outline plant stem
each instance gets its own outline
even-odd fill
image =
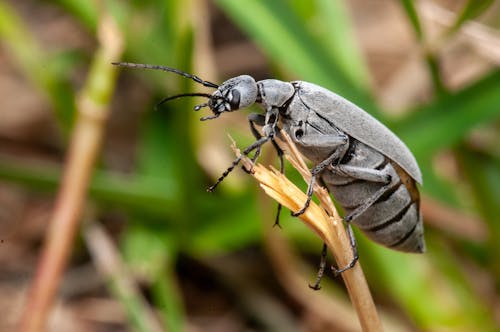
[[[97,53],[83,92],[79,99],[78,106],[78,117],[72,134],[67,161],[43,249],[21,318],[20,325],[20,331],[25,332],[43,331],[66,264],[69,257],[82,213],[88,186],[97,155],[99,151],[105,123],[109,112],[108,106],[114,86],[116,71],[108,62],[118,58],[122,52],[121,36],[113,20],[109,16],[103,15],[99,28],[99,38],[101,46]]]
[[[88,248],[98,271],[105,277],[109,284],[111,290],[124,306],[130,321],[136,330],[142,332],[162,332],[164,330],[159,323],[155,314],[142,295],[138,286],[131,275],[125,267],[119,253],[112,240],[101,226],[94,222],[89,221],[84,224],[84,230],[83,234]]]
[[[320,237],[332,252],[340,268],[348,265],[352,259],[352,249],[342,221],[334,206],[328,193],[324,188],[316,184],[315,192],[320,201],[323,208],[312,202],[306,211],[299,218]],[[259,181],[261,186],[267,194],[292,211],[297,211],[302,207],[306,199],[306,195],[283,175],[274,169],[270,170],[259,164],[253,165],[250,159],[243,157],[242,162],[247,168],[253,170],[252,175]],[[363,331],[382,331],[382,326],[361,267],[359,261],[354,267],[342,273],[343,278],[353,305],[357,313]],[[286,153],[286,157],[308,182],[311,175],[299,152],[283,131],[281,135],[285,137],[285,141],[277,142]],[[238,155],[240,151],[233,147]]]

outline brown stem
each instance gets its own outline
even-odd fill
[[[83,233],[86,243],[97,269],[100,273],[109,283],[114,293],[118,297],[128,310],[130,315],[134,315],[133,321],[137,330],[142,331],[160,332],[164,331],[156,317],[154,312],[142,295],[139,288],[131,274],[126,268],[115,245],[110,237],[101,226],[97,223],[90,221],[84,224]]]
[[[308,209],[299,218],[320,237],[332,252],[339,267],[344,267],[352,261],[352,249],[341,218],[336,210],[328,193],[325,189],[317,185],[315,188],[315,192],[321,203],[321,207],[312,202]],[[353,268],[341,273],[353,305],[356,311],[363,331],[382,331],[382,326],[362,270],[359,261]],[[259,181],[261,186],[267,194],[292,211],[296,211],[302,207],[306,199],[306,195],[283,175],[274,169],[270,170],[259,164],[253,166],[250,159],[244,157],[241,162],[249,169],[253,169],[253,176]],[[311,175],[296,146],[284,135],[286,141],[279,142],[282,149],[286,151],[286,157],[303,176],[307,183]],[[239,156],[239,151],[234,147],[235,151]]]
[[[107,105],[111,95],[99,90],[111,90],[114,85],[114,69],[103,69],[103,63],[108,63],[113,59],[118,58],[122,51],[121,36],[111,18],[103,15],[99,28],[99,37],[102,47],[98,52],[85,89],[78,102],[78,115],[70,142],[68,156],[61,183],[57,196],[53,213],[47,233],[41,256],[26,300],[26,304],[22,312],[19,330],[23,332],[43,331],[63,272],[72,248],[84,205],[88,185],[96,158],[98,154],[103,133],[104,126],[108,113]],[[107,84],[104,88],[103,81]]]

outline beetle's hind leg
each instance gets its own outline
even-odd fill
[[[331,269],[335,275],[338,275],[354,267],[359,258],[356,240],[353,232],[352,227],[350,222],[346,222],[347,226],[347,232],[349,239],[353,257],[351,261],[345,267],[341,268],[336,268],[332,266],[331,265]]]
[[[342,273],[354,267],[359,259],[356,240],[350,223],[347,223],[347,233],[348,235],[353,257],[351,261],[345,266],[341,268],[336,268],[333,266],[330,267],[335,276],[337,276]],[[327,246],[324,242],[321,254],[321,258],[319,267],[315,283],[313,285],[309,284],[309,287],[314,290],[322,289],[320,285],[326,267],[327,251]]]
[[[332,167],[331,171],[357,180],[361,180],[371,182],[375,182],[383,184],[381,188],[376,191],[372,196],[345,216],[344,220],[347,226],[347,230],[353,255],[353,258],[347,266],[339,269],[331,267],[332,271],[336,274],[339,274],[355,266],[358,259],[358,254],[356,241],[352,229],[351,222],[363,213],[385,194],[396,186],[399,186],[400,182],[386,171],[349,165],[338,165]]]
[[[348,223],[357,218],[380,199],[384,195],[389,192],[395,187],[399,186],[401,183],[398,177],[394,177],[387,171],[348,165],[338,165],[332,167],[332,172],[353,178],[353,179],[379,183],[384,184],[360,205],[350,212],[344,217],[344,221]]]
[[[319,268],[316,279],[315,283],[313,285],[309,284],[308,287],[314,290],[318,290],[322,288],[321,287],[320,284],[325,271],[327,255],[327,246],[324,242],[321,254],[321,258]]]

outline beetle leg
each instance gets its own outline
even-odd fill
[[[293,139],[295,143],[303,147],[314,148],[322,148],[329,149],[332,151],[339,149],[337,148],[345,147],[346,151],[349,145],[349,138],[346,134],[326,135],[319,135],[317,134],[313,135],[309,134],[309,135],[301,133],[302,128],[298,125],[297,128],[291,128],[294,132],[293,135],[295,135],[294,139]],[[297,136],[298,135],[304,135],[302,136]]]
[[[280,164],[280,173],[283,174],[285,173],[284,164],[283,154],[284,154],[282,149],[278,146],[274,139],[272,139],[273,146],[274,146],[277,152],[279,158]],[[282,208],[282,204],[278,203],[275,220],[273,227],[274,226],[282,227],[280,225],[280,216]]]
[[[256,127],[256,125],[261,126],[261,127],[265,125],[265,116],[261,114],[253,113],[251,113],[248,117],[250,128],[253,135],[256,139],[260,139],[262,136]],[[252,162],[255,162],[258,157],[260,153],[261,148],[260,147],[256,149],[253,159],[252,157]]]
[[[378,190],[368,199],[344,217],[345,222],[350,222],[355,219],[363,213],[377,201],[381,197],[387,192],[393,188],[400,185],[400,181],[393,181],[383,186]]]
[[[354,267],[359,258],[356,240],[353,232],[352,227],[350,222],[347,222],[347,233],[349,238],[350,244],[352,251],[353,257],[350,263],[348,264],[344,267],[339,269],[332,266],[331,265],[331,269],[336,276]]]
[[[279,110],[276,108],[271,108],[266,112],[265,119],[265,124],[263,130],[265,135],[260,137],[259,139],[243,150],[240,156],[233,160],[231,165],[219,178],[214,185],[210,186],[206,191],[213,192],[218,184],[222,182],[227,176],[240,162],[243,156],[248,156],[249,153],[257,149],[259,152],[261,146],[270,140],[273,140],[274,138],[279,117]]]
[[[348,165],[335,165],[330,168],[332,172],[345,176],[365,181],[382,183],[385,184],[369,198],[359,206],[349,213],[344,219],[347,223],[355,219],[363,213],[388,191],[400,184],[399,180],[393,179],[391,175],[387,171]]]
[[[328,136],[324,135],[312,136],[308,135],[303,137],[298,140],[298,143],[307,146],[310,141],[311,147],[313,143],[316,148],[327,147],[331,148],[333,152],[330,156],[315,166],[311,170],[311,178],[308,186],[307,195],[307,199],[302,208],[296,212],[292,212],[292,216],[299,216],[304,213],[310,204],[312,198],[314,186],[317,176],[328,167],[342,159],[342,158],[347,151],[349,146],[349,138],[345,135],[336,135]]]
[[[327,245],[324,243],[322,248],[320,264],[316,280],[314,284],[314,285],[309,284],[309,287],[314,290],[318,290],[321,289],[320,283],[325,271],[327,254]]]
[[[251,113],[248,118],[251,131],[255,138],[260,139],[262,136],[256,127],[256,125],[261,126],[265,125],[266,118],[264,115],[256,113]],[[284,174],[284,164],[283,151],[277,144],[273,138],[271,141],[277,153],[279,158],[280,168],[280,173]],[[280,227],[280,223],[279,223],[281,211],[283,206],[279,203],[277,207],[277,210],[274,225]],[[260,148],[261,147],[257,148],[251,162],[255,162],[260,154]]]
[[[391,181],[391,175],[386,172],[379,170],[360,167],[349,165],[337,165],[331,167],[331,171],[342,175],[366,181],[384,183],[385,185],[377,191],[366,201],[348,214],[344,219],[347,225],[347,230],[353,255],[353,258],[347,266],[339,269],[331,267],[332,271],[337,275],[349,269],[354,267],[358,259],[358,254],[356,242],[352,229],[351,222],[365,211],[377,201],[382,195],[395,186],[400,184],[396,181]]]
[[[347,233],[348,235],[353,257],[351,261],[347,265],[342,268],[336,268],[333,266],[330,267],[335,276],[337,276],[342,273],[354,267],[357,262],[359,258],[357,247],[356,239],[355,239],[351,224],[347,222]],[[327,254],[327,246],[324,242],[323,247],[321,254],[321,258],[316,280],[313,285],[309,284],[309,287],[314,290],[318,290],[321,289],[320,283],[325,271]]]
[[[252,131],[253,134],[255,129],[256,131],[255,125],[261,126],[261,127],[265,125],[265,117],[263,114],[255,113],[250,113],[248,117]]]
[[[371,182],[378,182],[388,184],[391,182],[391,175],[386,172],[380,170],[349,165],[337,165],[331,167],[332,172],[340,175]]]
[[[266,118],[265,116],[260,114],[259,114],[254,113],[250,114],[249,119],[251,130],[255,137],[258,139],[262,136],[258,130],[256,129],[255,124],[259,125],[260,126],[264,126],[266,123]],[[284,153],[283,151],[278,145],[275,141],[273,137],[271,141],[278,155],[280,163],[280,171],[283,175],[284,171],[284,159],[283,157]],[[275,128],[277,121],[276,119],[273,125],[273,136],[274,136],[275,132]],[[254,161],[255,162],[256,161],[252,159],[252,161]],[[256,160],[255,156],[254,157]]]
[[[249,146],[242,151],[241,155],[234,159],[230,167],[224,171],[224,172],[218,179],[215,184],[214,184],[208,188],[207,187],[207,191],[212,192],[214,191],[218,184],[222,182],[229,173],[233,171],[233,170],[240,162],[243,157],[243,156],[247,156],[249,153],[258,148],[264,144],[268,141],[272,139],[272,136],[264,136],[259,139]]]

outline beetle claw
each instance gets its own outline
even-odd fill
[[[291,214],[292,216],[297,217],[301,215],[306,211],[309,206],[310,200],[309,200],[305,203],[304,207],[299,210],[300,211],[294,212],[292,210]]]

